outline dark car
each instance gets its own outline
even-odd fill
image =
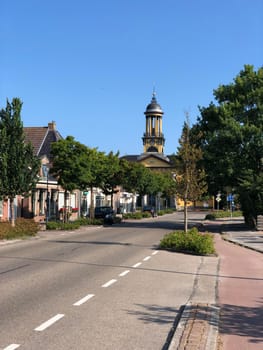
[[[143,207],[143,212],[149,212],[150,213],[153,207],[151,206],[147,206],[147,205]]]
[[[152,206],[144,206],[143,208],[143,212],[147,212],[151,214],[153,218],[155,216],[156,216],[155,212],[155,208]]]
[[[102,206],[98,207],[95,207],[95,218],[102,218],[104,219],[106,215],[113,215],[114,213],[113,209],[109,206]]]

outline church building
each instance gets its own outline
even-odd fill
[[[145,127],[145,131],[142,138],[143,144],[143,153],[139,155],[128,155],[121,157],[130,162],[138,162],[151,169],[160,171],[167,170],[172,168],[172,164],[170,158],[164,154],[164,150],[165,140],[162,128],[163,126],[163,115],[164,113],[161,107],[158,103],[156,98],[156,94],[157,93],[153,92],[152,98],[150,103],[148,104],[144,113],[146,122]]]
[[[171,173],[174,171],[172,159],[164,154],[165,139],[163,132],[163,115],[164,113],[160,105],[157,101],[155,92],[153,92],[151,101],[147,106],[144,113],[145,117],[145,131],[142,138],[143,144],[143,152],[139,155],[126,155],[121,158],[131,162],[137,162],[154,171],[168,171]],[[162,207],[176,207],[175,198],[171,198],[161,199],[160,195],[156,196],[148,195],[143,201],[143,203],[160,209]],[[142,199],[138,197],[138,206],[142,205]]]

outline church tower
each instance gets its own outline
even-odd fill
[[[152,99],[150,103],[147,107],[144,113],[146,117],[146,130],[142,138],[143,141],[144,153],[150,153],[155,152],[160,154],[164,154],[164,147],[165,141],[164,136],[162,132],[162,118],[163,112],[160,106],[157,102],[155,92],[153,92]]]

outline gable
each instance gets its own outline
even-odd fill
[[[41,157],[45,155],[49,158],[50,158],[51,145],[52,143],[57,141],[62,138],[62,137],[58,131],[56,130],[56,126],[55,122],[50,122],[47,127],[25,127],[23,128],[25,136],[25,141],[31,143],[33,147],[34,153],[36,156]]]
[[[32,144],[34,152],[34,154],[38,156],[42,145],[47,133],[48,129],[47,127],[25,127],[23,128],[25,136],[25,141]]]
[[[169,162],[164,159],[153,156],[148,156],[140,159],[138,159],[138,162],[142,164],[146,167],[151,168],[170,168],[171,166]]]

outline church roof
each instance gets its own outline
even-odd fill
[[[148,153],[144,153],[138,156],[137,161],[141,161],[150,157],[153,157],[168,163],[170,163],[170,159],[166,156],[163,154],[155,152],[146,152]]]
[[[125,155],[121,157],[121,158],[126,160],[130,162],[137,162],[138,160],[139,155]]]
[[[160,153],[154,152],[146,152],[148,153],[143,153],[139,155],[125,155],[121,157],[121,158],[126,160],[130,162],[139,162],[151,157],[153,157],[165,162],[166,163],[171,165],[172,167],[173,165],[173,159],[174,155],[172,155],[168,156]]]

